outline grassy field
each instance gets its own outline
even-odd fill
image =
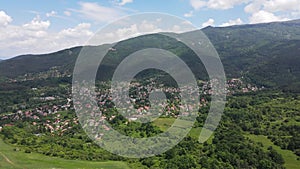
[[[256,142],[261,142],[263,145],[265,150],[267,150],[268,147],[271,146],[279,153],[281,154],[285,161],[285,165],[284,166],[288,169],[299,169],[300,163],[299,159],[298,161],[297,158],[297,157],[292,151],[286,150],[281,149],[280,147],[273,144],[266,136],[258,135],[244,135],[247,137]]]
[[[198,127],[200,128],[192,128],[190,132],[189,131],[189,136],[190,136],[195,139],[198,140],[198,139],[200,135],[201,129],[203,128]]]
[[[153,122],[154,125],[160,128],[160,130],[165,131],[172,126],[172,125],[176,119],[174,118],[159,118],[154,121]]]
[[[23,152],[18,152],[14,151],[12,146],[5,144],[1,138],[0,140],[0,168],[3,169],[125,169],[130,168],[123,162],[117,162],[113,161],[103,162],[92,162],[88,161],[70,160],[61,159],[61,158],[48,157],[40,154],[34,153],[27,154]]]
[[[165,131],[170,127],[171,127],[174,122],[177,119],[173,118],[159,118],[154,121],[153,122],[154,125],[160,128],[160,130]],[[192,128],[190,132],[189,131],[189,136],[190,136],[195,139],[198,140],[199,137],[201,132],[202,128],[198,127],[199,128]],[[211,144],[212,143],[213,135],[207,140],[207,143]]]

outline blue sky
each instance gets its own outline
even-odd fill
[[[185,19],[189,21],[199,28],[207,26],[226,26],[242,24],[248,24],[287,20],[300,18],[300,5],[299,0],[115,0],[85,1],[63,0],[12,0],[8,1],[0,1],[0,58],[7,58],[22,54],[33,53],[45,53],[54,51],[69,47],[81,45],[100,28],[104,25],[123,16],[144,12],[161,12],[177,16]]]

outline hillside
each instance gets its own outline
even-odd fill
[[[82,97],[90,96],[85,89],[72,93],[71,76],[76,59],[82,47],[67,49],[53,53],[41,55],[25,55],[2,61],[0,67],[0,168],[124,168],[142,168],[147,169],[154,168],[179,169],[202,168],[212,169],[219,168],[237,168],[296,169],[300,161],[300,54],[300,21],[289,22],[234,26],[222,28],[206,27],[202,31],[209,37],[219,53],[228,78],[227,82],[228,88],[226,106],[219,125],[210,138],[203,144],[199,142],[199,136],[201,131],[206,129],[205,124],[210,109],[211,82],[206,81],[207,75],[203,65],[194,52],[189,49],[182,43],[160,34],[147,35],[122,41],[115,45],[113,50],[108,53],[98,71],[98,79],[105,80],[110,79],[114,70],[126,56],[144,48],[154,47],[168,50],[174,53],[188,65],[196,76],[204,81],[198,81],[201,88],[201,99],[197,117],[193,127],[186,137],[173,148],[162,154],[147,158],[133,159],[122,157],[112,153],[98,146],[94,139],[100,139],[104,136],[102,132],[93,137],[88,136],[74,107],[90,107],[89,99],[82,103],[72,101],[72,94],[77,93]],[[178,116],[181,105],[181,100],[178,94],[186,89],[180,90],[175,86],[156,83],[154,78],[137,80],[129,90],[133,108],[138,110],[138,116],[128,108],[124,110],[133,114],[125,118],[118,107],[114,104],[109,94],[111,81],[96,81],[96,88],[97,94],[95,100],[99,105],[99,110],[91,111],[94,115],[101,112],[101,117],[111,125],[111,129],[96,120],[92,120],[87,124],[107,130],[113,129],[126,136],[137,138],[147,138],[155,136],[167,131]],[[160,86],[168,99],[167,105],[163,105],[160,117],[149,123],[140,123],[134,120],[142,116],[148,119],[150,114],[145,112],[154,104],[149,100],[150,96],[147,86],[151,88]],[[96,56],[105,46],[87,47],[91,57]],[[86,62],[90,65],[79,75],[90,76],[89,69],[97,64],[93,62]],[[142,77],[155,75],[153,70],[141,72]],[[157,76],[164,82],[170,82],[174,79]],[[198,31],[181,34],[181,36],[191,36]],[[125,147],[135,154],[136,149],[129,147]],[[270,89],[262,89],[263,85]],[[188,107],[194,109],[195,104]],[[120,144],[115,144],[121,149]]]
[[[214,45],[219,54],[224,66],[227,78],[242,77],[260,86],[282,88],[286,90],[298,90],[300,77],[300,61],[299,57],[300,49],[300,20],[293,20],[295,21],[268,23],[264,24],[247,25],[224,27],[207,27],[202,30],[208,37]],[[117,65],[129,54],[143,48],[150,47],[156,47],[172,51],[185,61],[199,78],[207,78],[205,69],[200,61],[195,59],[194,54],[182,44],[169,38],[160,35],[154,34],[152,35],[142,36],[120,42],[115,46],[116,51],[109,53],[105,59],[99,72],[100,78],[109,79]],[[37,73],[47,71],[54,67],[59,71],[64,73],[71,74],[77,57],[80,51],[81,47],[77,47],[48,54],[40,55],[28,55],[20,56],[4,61],[0,63],[0,76],[11,78],[15,78],[30,73]],[[105,75],[100,73],[105,71]],[[198,33],[196,31],[191,33]]]
[[[0,70],[0,74],[7,77],[16,77],[21,75],[25,75],[27,73],[36,73],[46,71],[53,67],[67,67],[71,65],[73,66],[75,62],[76,58],[79,53],[81,48],[79,47],[74,47],[76,48],[68,49],[64,50],[53,53],[48,54],[36,55],[23,55],[15,57],[11,59],[6,60],[1,63]]]
[[[47,157],[47,156],[35,153],[27,153],[27,154],[20,152],[14,150],[18,149],[6,144],[0,139],[1,150],[0,153],[0,168],[11,168],[15,169],[22,168],[41,169],[56,168],[83,168],[87,167],[91,169],[103,168],[104,169],[112,169],[110,168],[116,169],[120,168],[121,169],[127,168],[126,163],[113,161],[101,162],[94,162],[78,160],[68,160],[60,158]]]
[[[217,28],[209,27],[202,29],[210,39],[219,53],[219,54],[224,65],[227,76],[246,76],[259,85],[272,86],[281,86],[299,81],[299,67],[300,63],[299,56],[300,45],[299,47],[300,33],[300,20],[293,20],[295,21],[268,23],[264,24],[248,25],[234,26],[222,28]]]

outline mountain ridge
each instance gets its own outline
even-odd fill
[[[225,27],[208,27],[190,32],[195,33],[201,31],[205,33],[218,52],[224,66],[227,77],[244,77],[257,84],[262,86],[273,87],[281,87],[296,84],[295,87],[299,86],[300,76],[300,58],[298,53],[300,53],[300,20],[292,20],[294,21],[277,22],[249,25],[240,25]],[[54,67],[58,67],[59,71],[72,72],[76,59],[82,47],[81,46],[62,50],[53,53],[36,55],[22,55],[4,61],[0,63],[0,76],[4,76],[10,78],[15,78],[30,73],[36,73],[46,71]],[[156,47],[172,51],[177,54],[181,58],[192,64],[193,69],[199,69],[199,76],[203,76],[206,72],[202,64],[197,62],[191,57],[193,53],[185,48],[182,44],[174,42],[169,39],[155,34],[150,35],[145,35],[125,40],[116,44],[117,51],[109,53],[104,65],[105,69],[99,72],[106,72],[111,75],[118,62],[119,62],[128,54],[144,47]],[[259,71],[264,69],[264,72]],[[161,42],[157,44],[154,42]]]
[[[265,23],[247,24],[237,25],[233,25],[224,27],[216,26],[208,26],[194,31],[198,31],[200,30],[202,31],[207,29],[216,28],[237,28],[248,27],[252,27],[264,25],[271,25],[280,23],[281,24],[299,24],[300,26],[300,19],[296,19],[294,20],[282,21],[278,21]],[[19,57],[30,56],[34,56],[45,55],[55,53],[66,50],[71,50],[75,48],[80,48],[84,46],[75,46],[73,47],[72,47],[55,51],[56,52],[49,52],[38,54],[25,54],[14,56],[8,59],[5,60],[8,60],[13,59]],[[4,61],[4,59],[0,59],[2,61]]]

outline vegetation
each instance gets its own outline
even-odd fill
[[[288,150],[284,150],[282,149],[278,146],[274,145],[266,136],[258,135],[246,135],[246,137],[248,137],[252,140],[259,143],[262,143],[263,147],[263,149],[267,151],[270,147],[274,148],[279,154],[281,154],[285,162],[284,166],[287,168],[291,169],[295,169],[299,168],[300,162],[300,160],[298,160],[299,157],[292,152]]]
[[[300,68],[299,47],[300,43],[299,38],[300,23],[298,19],[297,21],[292,21],[276,23],[237,26],[222,28],[207,27],[202,30],[208,37],[218,52],[222,61],[227,77],[230,78],[242,77],[254,84],[270,88],[277,88],[288,92],[299,92]],[[183,44],[165,36],[157,34],[142,36],[120,42],[114,47],[116,51],[110,51],[104,59],[98,72],[98,79],[103,80],[111,79],[113,73],[117,65],[129,54],[144,48],[159,48],[168,50],[174,53],[187,63],[197,78],[204,80],[208,78],[206,71],[201,61],[196,57],[194,53]],[[41,55],[30,55],[20,56],[0,63],[0,77],[14,78],[20,78],[26,75],[26,79],[37,79],[41,77],[67,77],[71,75],[75,64],[76,59],[80,51],[81,47],[78,47],[49,54]],[[90,47],[91,53],[101,50],[102,46],[98,47]],[[193,33],[197,34],[197,30]]]
[[[40,154],[27,151],[28,152],[26,154],[22,148],[16,148],[16,147],[5,144],[1,139],[0,141],[0,168],[11,169],[27,168],[38,169],[64,168],[69,169],[77,168],[88,169],[101,169],[99,168],[108,169],[124,169],[128,168],[126,164],[127,163],[111,161],[103,162],[95,162],[76,160],[65,160],[67,159],[49,157]]]
[[[207,169],[226,168],[252,168],[265,169],[298,168],[300,160],[300,105],[299,86],[300,82],[299,33],[300,21],[291,21],[289,22],[216,28],[208,27],[203,30],[212,41],[219,53],[228,76],[228,95],[226,107],[221,122],[211,138],[202,144],[197,141],[207,116],[210,106],[211,82],[207,81],[207,74],[201,62],[195,58],[195,54],[183,44],[167,37],[157,34],[138,37],[120,42],[108,53],[98,74],[98,79],[96,87],[97,97],[97,102],[101,107],[103,118],[107,120],[114,129],[125,135],[139,138],[152,137],[167,130],[173,123],[178,114],[180,103],[179,91],[172,78],[161,72],[151,70],[140,73],[136,78],[136,86],[130,89],[130,97],[135,100],[133,107],[142,111],[149,109],[150,104],[147,100],[149,93],[143,86],[149,85],[149,78],[160,83],[154,87],[161,86],[167,96],[168,103],[160,117],[149,123],[140,123],[132,118],[126,118],[119,114],[113,102],[106,93],[109,89],[110,79],[114,69],[128,54],[147,47],[156,47],[169,50],[175,53],[187,63],[195,75],[201,88],[201,104],[195,124],[189,134],[177,145],[163,154],[148,158],[138,159],[124,158],[106,151],[93,142],[83,130],[75,113],[71,92],[72,72],[80,47],[65,50],[45,55],[27,55],[0,62],[0,168],[151,168],[182,169],[203,168]],[[96,51],[102,47],[89,47]]]
[[[297,130],[299,114],[299,97],[295,95],[272,91],[264,91],[250,94],[237,95],[229,97],[224,116],[219,127],[215,132],[213,137],[203,144],[198,143],[198,138],[206,116],[208,109],[206,108],[201,109],[194,127],[188,136],[184,139],[176,146],[162,155],[143,159],[128,159],[116,156],[102,149],[93,143],[85,134],[78,123],[70,121],[69,119],[76,119],[75,114],[70,111],[58,112],[38,120],[13,121],[14,126],[4,126],[0,134],[1,134],[5,142],[14,146],[18,153],[33,154],[39,153],[48,156],[73,160],[98,161],[116,160],[126,162],[130,168],[241,168],[292,168],[298,163],[297,154],[298,150],[296,146],[287,146],[290,145],[298,145],[296,138],[299,130]],[[144,125],[134,122],[129,122],[122,118],[116,117],[111,122],[115,128],[124,134],[136,137],[143,137],[152,136],[166,130],[175,119],[171,117],[158,118],[152,123],[147,123]],[[63,133],[59,130],[53,132],[43,129],[46,123],[52,126],[58,125],[62,126],[67,120],[71,129]],[[276,145],[284,137],[287,151]],[[2,121],[2,125],[7,124],[9,121]],[[255,136],[262,134],[266,136]],[[260,138],[262,141],[255,139]],[[57,122],[59,118],[60,123]]]

